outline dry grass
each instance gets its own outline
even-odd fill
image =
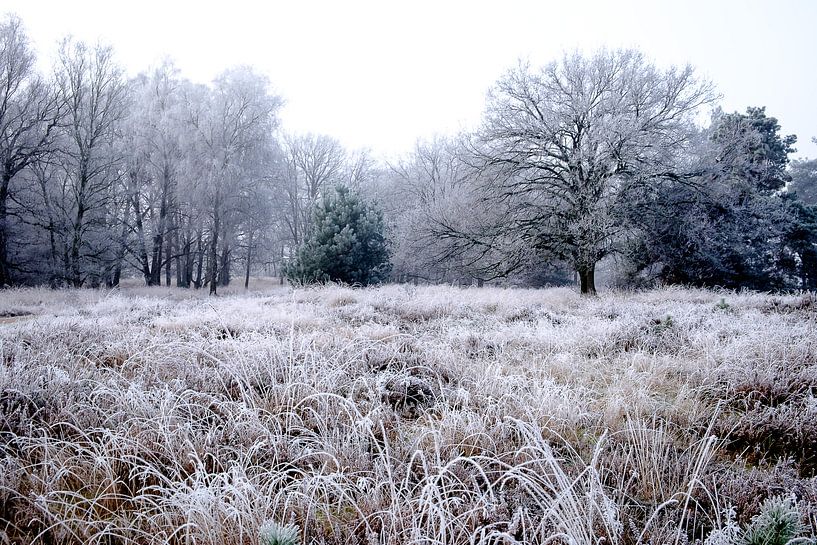
[[[609,294],[586,300],[567,290],[522,290],[395,286],[364,290],[335,287],[295,290],[270,286],[262,290],[209,299],[196,292],[166,288],[128,288],[115,292],[10,290],[0,293],[0,317],[21,319],[0,322],[0,543],[80,544],[255,544],[265,521],[297,525],[304,543],[438,544],[483,543],[684,543],[702,539],[725,525],[730,506],[741,524],[750,520],[766,497],[793,492],[813,536],[817,522],[817,428],[817,305],[811,295],[781,297],[678,289]]]

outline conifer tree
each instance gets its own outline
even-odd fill
[[[357,194],[344,186],[337,186],[333,192],[327,193],[314,209],[310,233],[294,259],[285,270],[290,281],[304,283],[333,281],[354,284],[366,285],[385,281],[390,271],[389,257],[382,213],[373,205],[363,202]]]

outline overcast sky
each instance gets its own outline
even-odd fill
[[[16,12],[23,20],[45,66],[49,64],[60,38],[69,33],[90,43],[99,40],[114,45],[119,61],[132,76],[169,55],[187,78],[206,83],[232,64],[249,64],[266,74],[287,103],[282,115],[285,130],[331,134],[350,148],[369,148],[376,154],[395,155],[409,150],[416,139],[473,125],[482,111],[486,88],[521,57],[542,64],[575,47],[590,51],[600,46],[636,46],[661,64],[694,64],[701,74],[716,83],[727,112],[765,104],[768,114],[778,118],[785,133],[798,135],[797,156],[817,157],[817,146],[809,142],[817,133],[817,0],[719,1],[494,1],[297,1],[285,2],[144,0],[123,2],[118,0],[0,0],[0,12]]]

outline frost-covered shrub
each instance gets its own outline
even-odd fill
[[[299,536],[299,530],[297,526],[293,524],[285,525],[280,524],[274,521],[267,521],[261,526],[260,533],[260,545],[297,545],[300,543]]]
[[[740,528],[736,521],[734,508],[729,508],[724,514],[725,519],[722,525],[711,532],[705,541],[703,545],[735,545],[740,538],[741,532]]]
[[[752,522],[738,541],[738,545],[786,545],[796,538],[800,537],[805,530],[801,520],[800,512],[795,502],[789,497],[778,497],[768,498],[763,504],[760,513],[753,518]]]

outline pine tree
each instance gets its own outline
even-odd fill
[[[311,230],[296,256],[286,269],[287,276],[291,282],[307,283],[333,281],[354,284],[366,285],[385,281],[390,271],[389,255],[382,214],[376,207],[363,201],[356,193],[343,186],[338,186],[334,191],[326,194],[314,210]]]
[[[788,187],[787,192],[796,194],[797,198],[806,204],[812,206],[817,206],[817,159],[804,160],[796,160],[791,163],[790,173],[792,178],[792,182]]]

